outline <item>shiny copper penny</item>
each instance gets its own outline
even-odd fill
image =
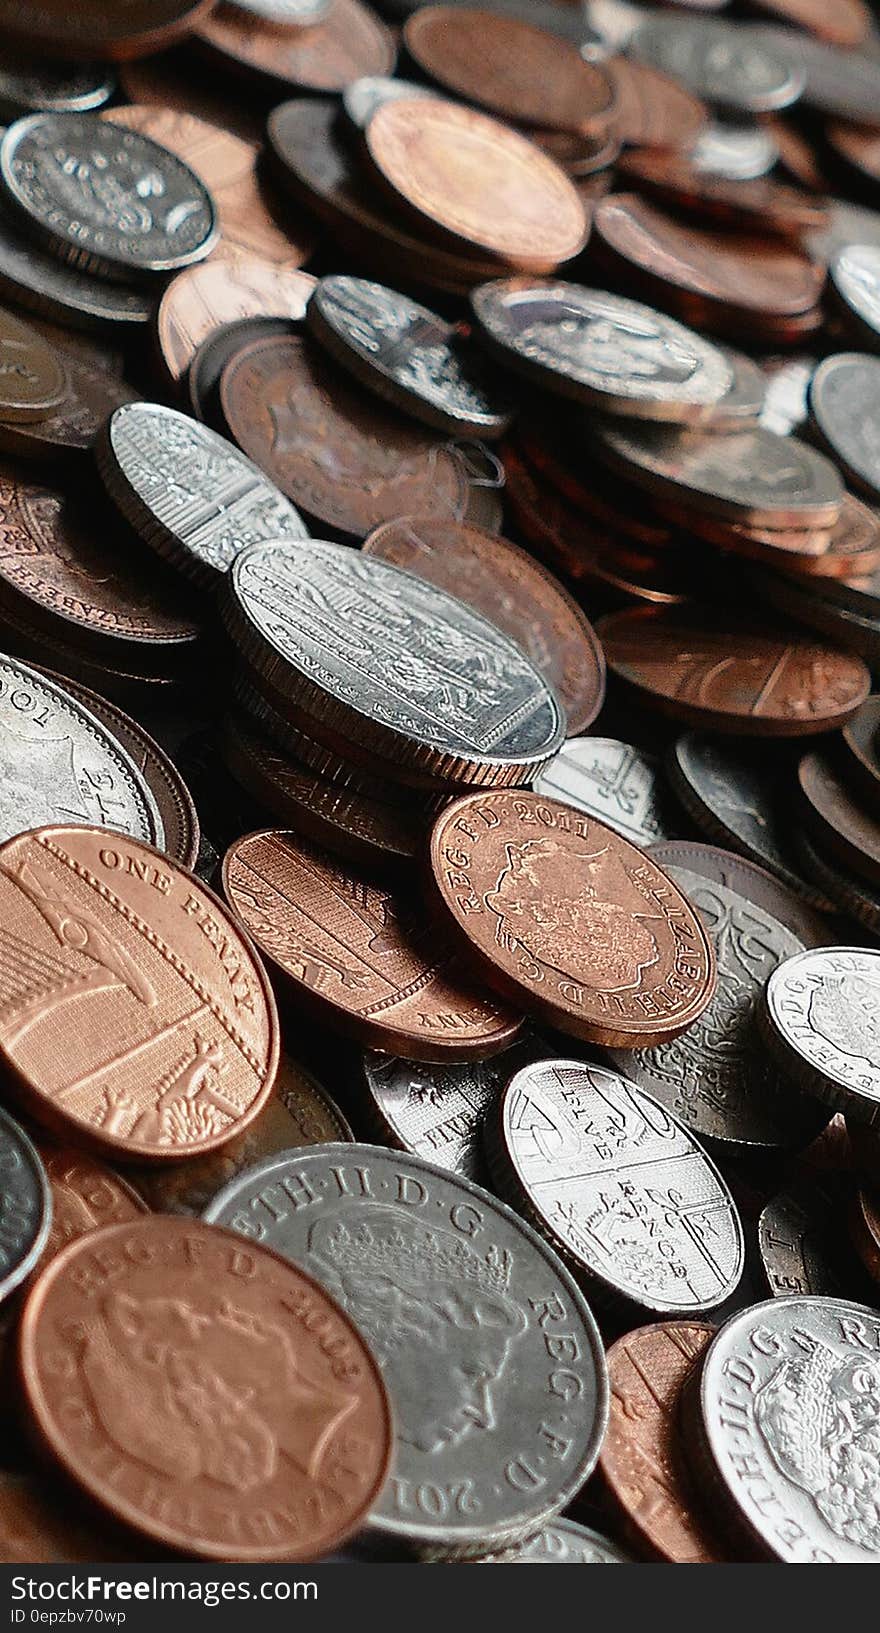
[[[724,1557],[709,1530],[707,1506],[694,1489],[682,1455],[679,1405],[682,1388],[714,1336],[715,1328],[697,1321],[674,1321],[638,1328],[613,1343],[607,1355],[611,1388],[611,1414],[599,1461],[599,1470],[628,1530],[659,1559],[675,1563],[708,1564],[723,1562]]]
[[[708,110],[705,104],[672,77],[645,64],[620,56],[612,56],[601,65],[615,92],[612,126],[621,142],[629,146],[690,151],[708,121]]]
[[[165,1165],[160,1168],[136,1168],[131,1171],[132,1182],[156,1212],[181,1215],[200,1215],[214,1196],[240,1173],[278,1153],[304,1146],[353,1141],[352,1131],[336,1105],[300,1063],[282,1053],[273,1093],[255,1121],[239,1136],[218,1151],[183,1163]]]
[[[326,20],[308,28],[278,27],[231,5],[222,5],[195,29],[195,38],[204,49],[221,64],[267,81],[276,94],[286,90],[341,91],[346,85],[365,75],[387,75],[393,71],[396,55],[393,35],[370,8],[359,0],[335,0]]]
[[[177,1159],[220,1147],[256,1116],[269,1095],[278,1062],[278,1022],[268,979],[250,944],[214,894],[158,851],[103,829],[51,827],[13,838],[0,847],[0,920],[9,958],[0,1023],[0,1058],[33,1115],[66,1139],[128,1161]]]
[[[242,449],[297,506],[327,525],[359,538],[381,523],[404,513],[453,518],[464,509],[468,485],[463,463],[433,433],[409,421],[358,386],[308,338],[274,336],[247,344],[225,367],[220,382],[220,404],[229,432]]]
[[[823,853],[836,860],[846,869],[875,886],[880,885],[880,816],[875,816],[855,799],[829,759],[818,753],[809,753],[802,758],[798,767],[798,783],[802,799],[802,814],[805,826]]]
[[[194,1557],[241,1561],[312,1559],[356,1532],[383,1486],[393,1445],[390,1409],[381,1373],[353,1323],[310,1275],[272,1253],[201,1221],[151,1215],[75,1241],[41,1274],[27,1299],[20,1334],[21,1376],[34,1429],[62,1470],[113,1516],[158,1542]]]
[[[772,243],[765,238],[719,233],[680,223],[634,195],[620,193],[600,202],[593,216],[593,231],[602,248],[612,253],[617,263],[648,279],[652,287],[666,287],[682,294],[698,296],[752,320],[755,315],[795,316],[813,309],[824,285],[824,268],[794,249]]]
[[[139,1218],[147,1209],[147,1205],[132,1187],[109,1168],[78,1149],[40,1145],[40,1153],[51,1186],[53,1206],[50,1233],[41,1263],[41,1268],[68,1244],[104,1226],[125,1223]]]
[[[59,407],[67,392],[67,380],[62,359],[50,347],[38,332],[5,309],[0,309],[0,419],[12,422],[38,420]]]
[[[523,789],[470,794],[446,807],[436,819],[430,841],[430,863],[439,914],[455,931],[463,953],[491,987],[537,1018],[591,1043],[631,1049],[674,1037],[699,1016],[713,996],[716,976],[714,954],[700,919],[670,878],[642,851],[607,826],[566,805]]]
[[[259,315],[301,320],[317,280],[307,273],[276,266],[259,257],[241,255],[233,261],[211,261],[188,270],[169,283],[156,311],[155,329],[160,358],[172,383],[178,383],[188,368],[199,345],[223,325]]]
[[[376,111],[365,133],[366,147],[377,172],[404,206],[427,226],[523,271],[549,272],[578,253],[586,242],[588,227],[584,206],[572,182],[552,159],[510,128],[477,111],[439,99],[419,98],[387,102]]]
[[[0,465],[0,608],[66,640],[84,641],[91,649],[136,654],[135,661],[179,659],[191,651],[201,632],[185,600],[181,599],[172,581],[159,574],[134,551],[121,549],[105,514],[73,493],[68,498],[56,489],[19,477]]]
[[[266,956],[285,977],[293,994],[318,1017],[371,1046],[409,1058],[439,1061],[486,1058],[504,1049],[520,1029],[520,1019],[460,977],[455,961],[410,893],[395,893],[287,832],[263,831],[236,841],[223,860],[224,894]]]
[[[827,212],[822,202],[800,189],[766,178],[737,181],[711,174],[694,166],[686,157],[647,150],[624,155],[620,165],[624,186],[631,184],[673,206],[745,231],[776,232],[795,235],[803,231],[820,229],[827,223]]]
[[[403,33],[405,49],[424,74],[462,101],[479,104],[504,120],[561,131],[588,132],[606,126],[614,105],[614,91],[602,68],[587,62],[573,44],[530,23],[475,7],[431,5],[421,7],[408,18]]]
[[[210,190],[218,213],[220,241],[213,255],[255,255],[268,264],[296,269],[314,250],[314,239],[306,223],[298,223],[293,237],[274,211],[257,169],[259,147],[223,128],[176,107],[135,105],[110,108],[103,116],[115,124],[141,132],[182,158]]]
[[[362,544],[365,552],[415,573],[464,601],[510,635],[525,650],[564,705],[569,736],[584,731],[596,717],[604,700],[605,670],[603,654],[591,626],[576,602],[532,557],[511,542],[464,523],[450,523],[416,517],[402,517],[375,530]]]
[[[596,626],[611,672],[668,716],[741,735],[793,737],[823,732],[846,724],[870,692],[870,674],[862,659],[834,648],[725,622],[709,609],[694,605],[676,609],[630,609],[607,616]]]
[[[56,57],[125,59],[163,50],[190,31],[196,20],[210,10],[217,0],[123,0],[122,4],[108,6],[105,0],[79,0],[73,7],[64,0],[10,0],[4,7],[2,23],[4,33],[14,34],[25,45],[37,51],[48,50]]]

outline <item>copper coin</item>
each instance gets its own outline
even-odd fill
[[[861,1189],[854,1200],[850,1213],[850,1223],[853,1242],[864,1266],[873,1283],[880,1282],[880,1208],[874,1195],[865,1189]]]
[[[507,540],[463,523],[449,523],[417,517],[402,517],[377,529],[364,541],[363,551],[414,573],[461,599],[512,637],[524,649],[564,705],[569,736],[584,731],[596,717],[604,700],[605,670],[603,654],[591,626],[576,602],[531,556]]]
[[[689,151],[708,121],[708,110],[703,103],[674,78],[654,68],[621,56],[613,56],[602,63],[604,72],[612,84],[615,94],[612,125],[621,141],[629,146]]]
[[[301,320],[317,280],[307,273],[278,267],[258,257],[241,255],[233,261],[213,261],[188,270],[169,283],[155,313],[156,337],[161,360],[172,383],[177,384],[185,374],[199,346],[221,326],[247,318],[269,316]]]
[[[655,425],[607,419],[595,425],[596,443],[604,458],[640,486],[709,514],[772,527],[832,526],[838,519],[845,494],[837,466],[811,446],[793,437],[781,438],[759,427],[720,436]]]
[[[667,551],[672,544],[675,530],[658,514],[654,501],[633,484],[626,483],[617,472],[613,474],[600,468],[591,468],[587,479],[583,469],[583,441],[566,438],[564,423],[554,420],[547,430],[537,431],[535,424],[520,418],[518,423],[515,455],[524,459],[541,483],[557,490],[580,511],[604,526],[653,550]]]
[[[62,360],[47,344],[37,331],[5,309],[0,309],[0,418],[11,422],[38,420],[59,407],[67,394],[68,384]]]
[[[281,1055],[274,1091],[256,1120],[240,1135],[216,1152],[181,1163],[131,1170],[132,1181],[156,1212],[180,1215],[200,1215],[217,1192],[244,1171],[278,1153],[304,1146],[353,1141],[352,1131],[336,1105],[304,1067],[288,1055]]]
[[[456,962],[408,895],[380,886],[289,833],[266,831],[246,836],[231,847],[223,861],[223,887],[230,904],[298,998],[317,1017],[373,1047],[411,1058],[436,1061],[486,1058],[504,1049],[520,1029],[520,1019],[459,977]]]
[[[811,908],[781,881],[766,869],[734,852],[696,841],[666,840],[650,845],[650,855],[662,868],[686,870],[723,887],[759,907],[789,930],[807,948],[827,945],[831,929],[827,918]]]
[[[403,38],[406,51],[422,72],[462,101],[479,104],[504,120],[561,131],[588,132],[606,126],[614,104],[614,91],[602,68],[586,61],[574,45],[529,23],[485,9],[428,4],[412,14],[404,25]]]
[[[269,982],[248,940],[235,925],[221,902],[191,875],[151,847],[98,828],[51,827],[11,839],[0,847],[0,892],[4,942],[16,953],[0,1023],[0,1057],[35,1117],[67,1138],[128,1161],[177,1159],[220,1147],[256,1116],[271,1092],[278,1057],[278,1023]]]
[[[74,7],[62,0],[10,0],[4,8],[3,30],[20,38],[25,45],[36,50],[48,50],[58,57],[126,59],[162,50],[190,31],[197,19],[211,9],[217,0],[128,0],[121,6],[108,7],[105,0],[81,0]]]
[[[714,1335],[715,1327],[697,1322],[676,1320],[639,1328],[613,1343],[607,1355],[611,1388],[611,1414],[599,1461],[600,1472],[626,1524],[656,1557],[674,1563],[710,1564],[722,1562],[724,1557],[707,1529],[704,1505],[694,1490],[682,1456],[679,1410],[681,1391]]]
[[[155,799],[164,831],[163,850],[184,868],[192,868],[197,860],[201,836],[197,811],[191,794],[175,764],[138,722],[104,697],[71,679],[48,670],[50,678],[62,685],[98,717],[120,743],[137,768]]]
[[[93,649],[138,654],[142,660],[178,658],[189,653],[202,632],[170,581],[159,575],[134,550],[124,551],[112,537],[108,519],[76,495],[65,497],[59,490],[18,478],[0,466],[0,598],[25,620],[67,639],[83,641]]]
[[[369,864],[412,862],[422,851],[425,825],[401,801],[393,799],[393,785],[389,784],[387,804],[358,791],[343,788],[279,753],[272,744],[249,729],[241,716],[226,722],[223,744],[224,759],[238,782],[277,820],[289,825],[317,844],[356,863]]]
[[[713,951],[700,919],[671,880],[640,850],[609,828],[570,807],[522,789],[470,794],[446,807],[435,820],[429,855],[439,910],[456,931],[461,948],[491,987],[536,1017],[565,1032],[608,1047],[635,1048],[673,1037],[699,1017],[714,993],[716,973]]]
[[[820,228],[826,223],[827,213],[823,204],[803,191],[773,179],[733,181],[702,171],[686,158],[648,150],[625,155],[621,161],[623,184],[632,183],[641,191],[656,195],[673,206],[746,231],[773,232],[796,235],[803,231]]]
[[[79,455],[90,448],[103,422],[115,408],[136,398],[138,394],[129,388],[119,376],[66,347],[56,349],[55,354],[66,375],[66,391],[60,403],[39,420],[9,422],[0,407],[0,450],[22,458],[55,459],[68,454]]]
[[[283,221],[273,210],[257,169],[259,150],[256,144],[244,141],[228,130],[178,108],[136,105],[113,107],[101,115],[115,124],[139,131],[183,159],[208,188],[217,208],[221,240],[213,253],[254,256],[271,265],[296,269],[313,252],[314,240],[305,223],[297,223],[295,236],[290,236]]]
[[[522,132],[562,167],[568,175],[579,180],[594,178],[597,187],[607,181],[610,187],[610,170],[620,155],[621,143],[613,133],[595,136],[583,135],[565,131],[543,130],[522,126]],[[584,199],[593,194],[579,188]]]
[[[875,695],[867,699],[863,706],[843,730],[842,739],[846,754],[844,764],[847,777],[852,781],[867,809],[880,817],[880,696]]]
[[[754,8],[774,19],[800,27],[833,45],[844,47],[857,47],[865,41],[872,29],[872,13],[863,0],[835,0],[834,5],[828,5],[825,0],[750,0]]]
[[[376,111],[365,133],[366,148],[379,175],[417,219],[445,235],[524,271],[550,272],[580,252],[588,236],[586,211],[572,182],[550,158],[510,128],[473,109],[436,99],[416,99],[385,103]]]
[[[611,671],[665,714],[716,730],[756,736],[793,737],[826,731],[845,724],[870,694],[870,674],[859,658],[831,648],[725,622],[709,609],[694,605],[678,609],[630,609],[604,617],[596,627]]]
[[[309,1274],[266,1250],[199,1221],[151,1215],[75,1241],[40,1275],[25,1304],[20,1335],[20,1359],[27,1404],[36,1431],[65,1474],[115,1517],[143,1534],[193,1557],[243,1561],[312,1559],[356,1532],[383,1486],[393,1446],[390,1407],[380,1371],[355,1326]]]
[[[834,579],[869,573],[880,567],[880,515],[850,494],[845,493],[838,521],[828,529],[771,529],[688,514],[686,522],[698,534],[742,556],[762,562],[778,571],[803,578]]]
[[[122,1224],[140,1217],[148,1208],[129,1184],[110,1169],[78,1149],[40,1145],[40,1153],[51,1186],[53,1207],[49,1237],[41,1263],[41,1268],[67,1245],[92,1231],[108,1225]]]
[[[856,802],[827,759],[818,753],[809,753],[802,758],[798,767],[798,782],[802,798],[802,813],[805,826],[823,852],[838,860],[844,868],[876,886],[880,883],[880,816],[874,816]]]
[[[99,1533],[91,1514],[83,1515],[82,1504],[60,1494],[55,1480],[36,1480],[29,1474],[12,1473],[0,1470],[0,1558],[6,1565],[60,1564],[98,1562],[130,1563],[134,1557],[131,1538],[117,1535],[108,1528],[106,1536]]]
[[[620,193],[600,202],[593,216],[593,230],[602,247],[612,253],[618,262],[649,279],[652,285],[703,298],[751,321],[755,315],[797,316],[815,307],[824,283],[824,268],[793,249],[771,243],[765,238],[714,232],[680,223],[632,194]]]
[[[296,505],[330,527],[357,538],[397,515],[420,513],[451,519],[463,511],[468,485],[461,460],[432,434],[374,399],[306,338],[273,337],[247,344],[226,366],[220,381],[220,400],[224,418],[234,440]]]
[[[276,94],[281,90],[341,91],[346,85],[365,75],[391,74],[397,57],[392,33],[371,9],[360,0],[335,0],[326,20],[308,28],[280,27],[224,4],[195,29],[195,39],[222,65],[266,80]]]

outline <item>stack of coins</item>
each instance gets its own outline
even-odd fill
[[[0,1559],[550,1563],[877,1562],[880,1292],[880,215],[870,207],[880,165],[878,34],[864,1],[761,0],[723,16],[595,4],[389,0],[80,0],[17,0],[0,24],[0,786]]]

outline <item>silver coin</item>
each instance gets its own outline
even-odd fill
[[[532,784],[534,791],[583,811],[605,823],[637,846],[646,846],[668,837],[668,832],[659,802],[659,761],[631,745],[613,739],[584,737],[569,739]]]
[[[387,1487],[369,1522],[371,1529],[419,1545],[473,1553],[538,1528],[570,1501],[595,1464],[608,1415],[608,1384],[601,1338],[585,1300],[554,1252],[517,1215],[475,1185],[413,1157],[365,1145],[329,1145],[287,1154],[248,1171],[215,1197],[203,1217],[274,1249],[309,1271],[334,1294],[368,1341],[382,1366],[396,1416],[397,1453]]]
[[[764,401],[759,416],[760,427],[779,436],[787,436],[804,425],[808,418],[808,388],[817,363],[813,356],[799,356],[787,359],[767,372]]]
[[[337,736],[355,738],[362,753],[372,747],[415,770],[464,782],[498,785],[536,774],[564,741],[564,712],[546,682],[518,646],[472,609],[412,574],[337,544],[292,540],[286,543],[254,545],[237,558],[229,574],[223,612],[231,633],[252,669],[271,671],[273,687],[294,699],[311,717]]]
[[[563,1518],[546,1525],[536,1534],[497,1553],[484,1556],[471,1563],[488,1564],[572,1564],[605,1563],[630,1564],[636,1562],[614,1542],[593,1530]]]
[[[154,303],[142,289],[100,279],[66,265],[31,240],[12,217],[7,207],[0,202],[0,293],[20,305],[70,327],[90,329],[112,325],[142,325],[150,319]]]
[[[364,1051],[363,1076],[371,1104],[372,1121],[380,1126],[382,1137],[392,1145],[483,1185],[489,1181],[483,1142],[486,1120],[495,1109],[506,1084],[524,1064],[546,1057],[547,1049],[535,1038],[526,1037],[487,1061],[462,1064],[423,1064],[372,1050]]]
[[[606,1290],[644,1309],[666,1315],[699,1313],[719,1305],[736,1289],[744,1266],[742,1226],[731,1194],[714,1164],[684,1126],[622,1075],[591,1064],[561,1059],[543,1060],[518,1071],[503,1094],[497,1129],[487,1148],[498,1181],[578,1273],[597,1278]]]
[[[485,283],[471,293],[471,304],[484,342],[503,363],[554,391],[609,411],[641,418],[674,422],[693,420],[720,401],[733,383],[732,369],[719,349],[682,325],[638,301],[568,283],[518,278]]]
[[[762,1019],[766,1042],[790,1076],[819,1099],[859,1121],[880,1122],[880,951],[862,948],[828,947],[805,951],[784,961],[772,974],[766,986]]]
[[[753,113],[786,108],[798,98],[807,79],[804,68],[792,64],[787,54],[761,30],[736,23],[692,17],[673,18],[661,13],[640,24],[629,46],[630,53],[640,60],[672,76],[701,98],[716,105]]]
[[[205,185],[181,159],[139,132],[115,125],[96,114],[39,114],[15,121],[0,142],[0,178],[7,195],[38,236],[58,256],[78,268],[113,277],[132,278],[176,271],[204,258],[216,244],[219,232],[214,203]]]
[[[122,405],[108,418],[95,446],[97,465],[109,494],[142,539],[191,579],[201,583],[221,580],[244,548],[265,539],[307,538],[307,530],[296,508],[239,449],[205,425],[176,410],[155,403],[140,402]]]
[[[753,30],[763,47],[786,61],[792,74],[800,78],[802,101],[812,109],[850,121],[876,125],[878,104],[880,97],[880,61],[865,51],[837,47],[814,37],[804,29],[763,24]]]
[[[774,1298],[796,1294],[834,1297],[844,1295],[853,1282],[859,1283],[858,1266],[852,1249],[846,1241],[846,1217],[853,1190],[852,1179],[835,1171],[825,1176],[813,1176],[774,1195],[762,1209],[757,1222],[757,1238],[762,1270]]]
[[[165,838],[160,812],[148,785],[135,764],[108,729],[85,706],[45,676],[11,658],[0,656],[0,841],[32,828],[60,823],[104,826],[162,848]]]
[[[309,27],[321,22],[330,14],[334,0],[231,0],[231,10],[245,12],[266,22],[285,27]]]
[[[774,1149],[807,1144],[829,1119],[810,1097],[798,1091],[768,1055],[757,1027],[757,1012],[765,982],[781,963],[803,950],[798,938],[763,909],[724,886],[675,865],[667,870],[702,917],[715,951],[718,973],[715,995],[699,1019],[679,1037],[655,1048],[610,1052],[614,1064],[699,1136],[727,1144]]]
[[[830,285],[842,302],[848,316],[853,317],[867,334],[865,338],[873,346],[880,344],[880,246],[869,244],[852,244],[844,247],[834,258],[829,268]]]
[[[28,1277],[38,1262],[48,1240],[52,1217],[52,1200],[49,1182],[44,1166],[33,1144],[21,1128],[4,1111],[0,1110],[0,1300],[4,1299]]]
[[[109,101],[116,89],[116,78],[104,65],[50,61],[38,62],[34,59],[19,59],[4,51],[4,59],[0,66],[0,118],[12,119],[36,110],[59,112],[84,112],[99,108]]]
[[[701,130],[688,156],[690,163],[697,171],[731,181],[753,180],[767,175],[779,159],[778,148],[769,131],[757,125],[738,123],[726,120],[712,120]]]
[[[817,368],[810,383],[809,397],[810,407],[816,426],[849,479],[865,490],[874,501],[880,500],[880,358],[850,351],[827,357]]]
[[[828,203],[828,225],[804,234],[804,243],[813,258],[828,263],[842,250],[852,244],[865,244],[880,245],[880,212],[869,208],[833,197]]]
[[[307,323],[318,342],[367,387],[425,424],[453,435],[469,434],[485,438],[498,438],[509,426],[513,412],[480,353],[456,335],[455,328],[407,296],[362,278],[336,274],[320,279],[307,307]]]
[[[880,1512],[878,1508],[878,1425],[880,1418],[880,1315],[869,1307],[838,1299],[794,1296],[754,1305],[730,1320],[714,1339],[706,1355],[700,1383],[700,1405],[708,1466],[714,1482],[755,1542],[773,1558],[793,1563],[880,1563]]]
[[[406,100],[421,97],[435,97],[439,94],[430,87],[403,79],[384,76],[364,76],[345,85],[342,95],[342,106],[347,117],[356,130],[364,131],[378,108],[389,101]]]

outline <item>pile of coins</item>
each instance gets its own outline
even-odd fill
[[[488,0],[485,6],[353,0],[13,0],[0,19],[0,1227],[0,1559],[13,1562],[417,1560],[427,1563],[876,1562],[880,1557],[880,694],[880,294],[880,34],[864,1],[634,6],[623,0]]]

